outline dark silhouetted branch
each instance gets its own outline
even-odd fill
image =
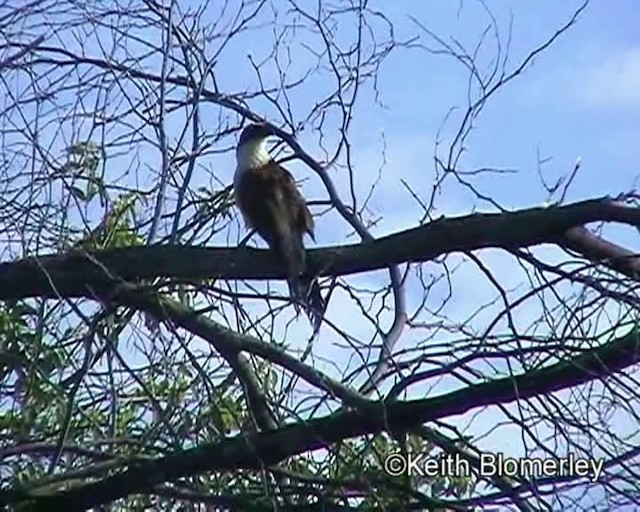
[[[276,431],[253,434],[202,446],[157,459],[133,462],[121,473],[102,480],[34,500],[40,510],[56,510],[72,507],[86,509],[134,493],[143,491],[163,482],[207,471],[232,471],[242,469],[257,469],[275,464],[293,455],[326,447],[348,438],[384,431],[405,431],[429,421],[464,413],[474,408],[544,395],[607,376],[636,364],[640,359],[640,334],[635,327],[627,334],[579,356],[524,375],[512,376],[466,387],[456,391],[432,398],[399,402],[376,402],[362,403],[354,410],[285,426]],[[15,500],[17,491],[11,491],[11,498]]]
[[[374,270],[405,262],[423,262],[451,252],[493,248],[515,249],[549,243],[581,251],[587,259],[594,259],[594,241],[589,245],[579,244],[571,229],[593,222],[602,221],[640,225],[640,210],[606,199],[579,202],[565,206],[535,208],[500,214],[476,214],[454,218],[444,218],[370,242],[339,247],[309,250],[308,260],[312,271],[320,275],[343,275]],[[139,282],[160,277],[185,280],[196,280],[206,278],[235,279],[271,279],[284,277],[283,270],[269,251],[247,248],[215,248],[180,246],[145,246],[110,250],[89,254],[77,252],[36,257],[0,264],[0,300],[34,297],[72,297],[101,295],[121,282]],[[638,263],[625,252],[610,251],[608,263],[627,276],[634,277]],[[598,260],[605,258],[607,243],[598,245]]]

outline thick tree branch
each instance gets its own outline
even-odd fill
[[[309,250],[309,265],[318,275],[343,275],[385,268],[398,263],[427,261],[450,252],[475,250],[489,247],[513,249],[551,243],[585,252],[585,258],[593,259],[594,253],[578,243],[569,230],[591,222],[604,221],[640,226],[640,209],[626,206],[608,199],[601,199],[548,208],[535,208],[500,214],[477,214],[454,218],[445,218],[370,242],[340,247]],[[160,277],[189,280],[206,278],[237,279],[265,279],[284,278],[284,272],[269,251],[246,248],[215,248],[172,246],[150,246],[109,250],[90,254],[70,253],[29,258],[0,264],[0,301],[30,297],[72,297],[102,294],[123,281],[134,282]],[[625,275],[636,277],[639,258],[613,251],[608,255],[608,263]],[[600,244],[597,259],[603,260],[606,244]]]
[[[562,243],[566,248],[571,249],[579,253],[587,259],[595,263],[601,263],[623,274],[635,277],[640,277],[640,256],[625,248],[608,241],[602,239],[582,226],[568,230]]]

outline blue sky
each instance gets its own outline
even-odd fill
[[[638,138],[640,91],[640,44],[633,31],[639,8],[631,2],[599,3],[591,5],[576,24],[488,103],[470,137],[460,168],[466,170],[482,167],[514,168],[518,173],[469,177],[471,183],[509,209],[540,205],[548,199],[538,176],[538,156],[546,161],[540,169],[547,183],[571,172],[578,156],[582,167],[567,195],[566,202],[631,190],[640,170],[640,166],[633,142]],[[370,202],[370,216],[382,218],[371,231],[378,236],[413,226],[422,212],[400,182],[404,179],[423,200],[427,199],[434,178],[433,153],[435,136],[451,106],[466,106],[466,71],[452,59],[416,48],[393,52],[382,66],[378,86],[382,107],[373,102],[373,90],[365,88],[350,132],[357,189],[363,195],[377,179],[381,181]],[[416,2],[412,4],[387,3],[384,10],[396,24],[397,39],[420,35],[419,43],[436,46],[423,35],[408,13],[446,40],[453,34],[472,47],[488,21],[477,4],[467,1],[458,15],[458,2]],[[509,62],[516,65],[530,50],[545,41],[562,24],[567,21],[580,3],[523,2],[490,4],[505,34],[511,8],[513,12],[513,33]],[[450,215],[493,210],[492,206],[475,198],[451,179],[437,198],[438,213]],[[341,243],[346,229],[340,221],[325,217],[318,220],[319,243]],[[292,166],[297,176],[310,178],[303,184],[308,197],[324,197],[319,181],[302,167]],[[627,246],[639,248],[640,244],[633,230],[614,228]],[[456,290],[455,308],[471,307],[476,301],[465,301],[465,296],[477,296],[468,289]],[[331,174],[339,185],[344,199],[348,198],[346,173],[334,169]],[[301,136],[308,150],[314,155],[314,138]],[[516,285],[522,278],[503,273],[503,278]],[[504,266],[506,258],[493,251],[496,265]],[[451,138],[451,131],[444,130],[443,147]],[[383,271],[375,274],[382,281],[387,277]],[[456,127],[455,113],[449,126]],[[360,278],[371,281],[372,274]],[[492,57],[487,50],[485,62]],[[313,99],[313,88],[307,92]]]
[[[460,169],[492,167],[514,169],[516,174],[471,176],[469,181],[506,208],[537,206],[548,200],[538,175],[538,158],[546,161],[539,170],[548,183],[570,173],[580,156],[581,168],[564,201],[571,201],[622,193],[634,188],[640,173],[640,161],[636,149],[640,134],[640,44],[636,30],[640,12],[640,4],[629,2],[594,2],[575,25],[489,102],[469,139]],[[370,203],[370,217],[382,217],[371,232],[381,236],[415,225],[421,210],[400,183],[404,179],[423,200],[427,199],[434,176],[433,155],[435,136],[451,106],[465,107],[467,71],[452,59],[417,48],[395,51],[382,66],[378,83],[379,107],[371,89],[364,88],[350,133],[357,190],[363,195],[376,180],[380,181]],[[445,40],[454,35],[471,48],[488,22],[478,3],[466,2],[458,15],[458,2],[385,2],[384,10],[396,24],[396,38],[420,36],[419,43],[435,46],[407,16],[408,12]],[[570,18],[579,2],[489,2],[504,33],[513,11],[513,33],[508,69],[512,68]],[[491,432],[478,443],[483,448],[523,454],[522,432],[494,410],[474,411],[452,421],[459,426],[469,423],[472,433]],[[495,298],[496,291],[476,269],[467,263],[453,277],[454,299],[445,310],[449,319],[462,321],[475,311],[479,303]],[[476,211],[491,211],[493,207],[477,199],[451,180],[437,199],[439,214],[458,215]],[[523,293],[528,284],[514,260],[496,250],[481,254],[488,267],[499,272],[501,282]],[[364,340],[371,335],[371,327],[357,321],[358,313],[348,300],[335,296],[328,315],[348,331]],[[351,348],[329,348],[335,336],[324,330],[314,353],[325,355],[330,362],[317,364],[332,374],[336,365],[353,364]],[[346,230],[338,220],[325,217],[318,221],[319,243],[340,243]],[[640,249],[640,241],[635,230],[614,228],[607,231],[618,243]],[[302,167],[292,166],[298,177],[309,177],[304,186],[308,197],[324,197],[317,179]],[[433,388],[419,387],[411,395],[437,394],[460,386],[454,377],[437,382]],[[537,304],[529,304],[515,312],[516,322],[523,327],[540,314]],[[408,329],[398,346],[403,349],[419,346],[426,335]],[[621,413],[613,423],[621,436],[635,430],[633,419]],[[385,271],[352,278],[350,282],[382,285],[386,280]],[[332,173],[345,199],[349,195],[345,173],[335,169]],[[537,252],[551,263],[566,258],[550,247]],[[417,305],[418,282],[408,282],[409,304]],[[570,391],[558,395],[566,403],[579,403],[579,394]],[[476,319],[475,325],[484,325],[495,309],[491,308]],[[314,136],[302,136],[306,148],[314,155]],[[595,490],[581,500],[586,504],[601,497]],[[436,288],[431,305],[447,292]],[[450,140],[452,131],[443,130],[443,146]],[[488,50],[480,62],[488,63],[493,54]],[[518,417],[518,408],[512,405],[506,409]],[[430,314],[422,314],[423,321],[435,321]],[[314,89],[309,88],[307,101],[313,101]],[[541,424],[537,434],[551,433]],[[455,113],[449,126],[456,126]]]
[[[580,156],[582,166],[566,197],[566,202],[626,192],[637,186],[640,164],[637,148],[640,135],[640,4],[634,0],[618,0],[614,2],[594,1],[575,24],[521,74],[488,102],[467,142],[458,170],[491,167],[514,170],[508,174],[482,174],[468,177],[469,182],[506,208],[514,209],[540,205],[549,200],[538,176],[538,157],[546,161],[539,169],[547,183],[569,174]],[[427,202],[435,176],[433,159],[436,137],[450,108],[457,107],[442,130],[440,148],[447,149],[467,102],[468,71],[452,58],[427,51],[438,47],[418,25],[426,27],[450,44],[452,36],[471,50],[490,20],[479,1],[391,1],[370,2],[370,8],[382,10],[394,24],[396,40],[412,40],[411,48],[396,48],[381,65],[375,90],[370,83],[360,90],[349,135],[352,146],[352,166],[357,194],[361,198],[377,183],[364,218],[378,220],[370,231],[377,237],[415,226],[423,212],[401,183],[405,181],[420,199]],[[513,69],[534,48],[544,42],[572,15],[581,2],[496,0],[487,4],[497,19],[504,51],[512,14],[513,22],[507,71]],[[256,74],[252,65],[270,56],[273,36],[272,17],[284,24],[290,4],[276,1],[252,25],[263,27],[239,36],[217,57],[216,76],[221,91],[231,93],[256,88]],[[442,313],[450,323],[461,322],[475,312],[479,304],[496,299],[496,290],[476,267],[455,254],[446,260],[450,266],[462,263],[452,277],[453,298]],[[335,376],[359,366],[360,358],[331,328],[324,328],[313,348],[317,366]],[[365,346],[376,337],[375,328],[364,320],[354,302],[344,293],[333,294],[327,317]],[[130,181],[152,186],[160,166],[157,148],[141,144],[108,162],[108,177],[113,180],[139,158],[140,166]],[[291,77],[301,76],[315,64],[310,48],[322,48],[318,36],[302,29],[287,39],[278,58]],[[449,178],[436,198],[436,215],[461,215],[476,211],[493,211],[493,206],[474,197],[466,188]],[[297,122],[335,85],[327,68],[321,68],[291,94],[291,109]],[[200,159],[192,187],[216,183],[230,184],[235,166],[231,137],[223,143],[230,151]],[[489,268],[499,274],[500,281],[517,295],[527,290],[526,276],[514,260],[500,251],[486,251],[480,254]],[[332,212],[316,219],[319,246],[356,242],[345,222]],[[406,329],[397,349],[429,350],[434,341],[449,341],[453,336],[436,329]],[[520,454],[522,446],[519,430],[505,426],[483,439],[479,444]],[[320,180],[300,163],[287,163],[309,199],[326,199]],[[473,433],[492,429],[500,415],[493,411],[475,412],[455,420],[459,425],[473,417]],[[319,133],[309,126],[298,137],[307,151],[320,160],[324,159]],[[385,287],[388,278],[385,270],[348,278],[348,282],[356,286]],[[235,245],[246,233],[238,221],[209,242],[216,245]],[[349,199],[348,176],[342,160],[329,171],[344,201]],[[635,230],[615,228],[606,231],[619,243],[640,250],[640,238]],[[540,315],[541,306],[533,301],[515,312],[516,322],[524,328]],[[339,120],[335,110],[327,118],[321,143],[329,147],[337,141]],[[461,385],[453,376],[428,388],[412,389],[412,397],[450,390]],[[101,51],[91,36],[78,42],[63,40],[66,47],[100,57]],[[287,338],[295,346],[303,345],[309,327],[303,317],[289,329]],[[497,47],[490,33],[477,61],[481,69],[491,65]],[[282,121],[271,104],[255,99],[248,105],[278,125]],[[421,286],[413,273],[407,285],[410,314],[420,302]],[[426,305],[434,310],[449,291],[445,281],[435,286]],[[216,135],[208,121],[218,114],[215,106],[202,104],[203,132]],[[500,307],[499,303],[476,316],[472,324],[480,330]],[[344,43],[352,38],[354,26],[346,22],[339,26],[335,38]],[[272,64],[261,68],[266,86],[277,83],[278,71]],[[182,128],[178,114],[166,123],[170,138],[176,140]],[[233,15],[233,8],[218,19],[219,2],[211,2],[209,20],[228,21]],[[552,263],[563,257],[559,251],[544,247],[537,253]],[[65,139],[57,139],[52,150],[62,151],[73,139],[68,132]],[[425,310],[417,318],[430,324],[443,320]],[[139,33],[143,38],[157,43],[161,34],[145,29]],[[425,273],[437,275],[443,270],[440,263],[425,264]],[[373,19],[380,38],[384,39],[385,23]],[[387,311],[380,316],[383,329],[387,327],[392,315]],[[285,319],[278,324],[277,338],[284,337]],[[159,72],[159,60],[150,59],[150,71]],[[621,432],[628,430],[631,419],[619,421]],[[208,46],[209,55],[215,53],[217,39]],[[316,2],[300,3],[312,11]],[[283,292],[287,289],[270,282],[270,286]],[[504,375],[505,367],[499,367],[494,375]],[[109,105],[115,111],[122,105]]]
[[[517,208],[541,204],[547,198],[537,174],[538,155],[547,162],[540,169],[548,183],[570,172],[579,156],[583,166],[567,196],[568,201],[629,190],[640,170],[634,148],[640,130],[638,124],[640,96],[639,43],[633,31],[640,7],[631,2],[593,3],[576,24],[517,78],[490,100],[468,141],[461,168],[496,167],[518,170],[510,175],[481,175],[469,181],[506,207]],[[435,137],[450,107],[458,107],[443,130],[442,147],[450,141],[466,103],[467,71],[453,59],[417,48],[395,50],[382,64],[377,85],[378,103],[370,86],[362,87],[349,136],[352,142],[356,190],[365,195],[381,170],[380,184],[370,202],[371,218],[383,217],[371,231],[378,236],[414,224],[421,210],[401,184],[404,179],[422,199],[427,199],[434,176],[433,155]],[[420,38],[415,43],[436,47],[409,15],[444,39],[455,37],[472,49],[489,20],[478,2],[438,2],[379,3],[378,7],[395,23],[396,39]],[[514,18],[507,70],[512,68],[533,48],[545,41],[578,7],[580,2],[491,2],[505,44],[511,12]],[[220,58],[221,66],[233,64],[233,73],[221,73],[221,87],[242,89],[256,82],[249,54],[257,63],[271,51],[263,39],[272,31],[268,27],[241,40]],[[436,203],[441,214],[464,214],[475,208],[485,212],[493,207],[472,197],[450,179]],[[313,85],[301,88],[293,95],[292,108],[300,119],[332,83],[325,72],[314,75]],[[331,215],[317,226],[320,243],[342,243],[345,233],[340,220]],[[306,168],[290,164],[311,198],[325,198],[320,182]],[[289,70],[307,70],[311,57],[300,45],[301,40],[308,46],[316,39],[298,39],[287,50],[293,55]],[[310,154],[322,159],[317,134],[308,131],[299,137]],[[229,180],[233,169],[232,155],[222,156],[216,174]],[[346,173],[334,168],[331,172],[345,200],[349,199]],[[280,120],[273,109],[256,100],[250,105],[276,123]],[[488,65],[496,52],[490,37],[485,51],[480,53],[480,64]],[[329,121],[324,137],[333,141],[337,135],[337,123]],[[276,78],[276,71],[267,67],[264,72],[265,82]]]
[[[640,171],[637,142],[640,138],[640,41],[636,27],[640,18],[640,4],[630,1],[593,3],[575,25],[489,101],[470,136],[458,170],[493,167],[518,171],[508,174],[470,176],[468,181],[506,208],[538,206],[549,200],[537,173],[549,184],[571,172],[580,157],[582,166],[564,202],[623,193],[635,187]],[[376,181],[366,217],[380,219],[371,230],[377,237],[414,226],[422,211],[401,184],[404,179],[421,199],[427,201],[434,178],[433,152],[436,136],[451,106],[459,107],[442,132],[442,146],[446,149],[466,104],[468,72],[450,57],[429,53],[423,46],[436,47],[409,15],[450,43],[453,36],[472,49],[489,21],[479,2],[377,2],[394,23],[397,40],[418,37],[411,48],[394,50],[381,66],[376,90],[366,85],[361,89],[350,133],[355,189],[362,198]],[[513,69],[534,48],[546,41],[574,12],[581,2],[499,2],[488,2],[500,26],[504,47],[511,12],[514,20],[507,70]],[[496,299],[497,292],[474,265],[464,262],[452,278],[453,299],[443,311],[451,323],[461,322],[474,314],[479,304]],[[491,432],[479,441],[480,447],[516,454],[524,453],[522,432],[496,410],[483,410],[452,419],[453,425],[467,425],[476,434]],[[314,346],[317,367],[337,375],[357,366],[361,359],[328,327]],[[235,73],[223,77],[229,87],[245,85],[253,73],[246,54],[259,61],[271,51],[263,38],[271,31],[267,26],[262,36],[256,34],[244,39],[226,56]],[[363,321],[355,305],[343,294],[334,294],[327,317],[364,344],[376,335],[371,325]],[[453,180],[448,180],[436,200],[437,214],[458,215],[495,208],[476,198]],[[512,258],[499,251],[483,251],[483,261],[516,296],[527,291],[526,276]],[[322,72],[293,95],[292,108],[301,118],[332,84]],[[445,332],[407,329],[397,348],[422,350],[427,354],[434,343],[453,338]],[[344,243],[348,228],[335,214],[316,219],[319,245]],[[326,197],[318,178],[302,165],[287,164],[297,178],[304,180],[303,187],[308,198],[321,199]],[[311,58],[298,40],[289,42],[292,76],[308,68]],[[410,397],[446,392],[462,385],[454,376],[411,390]],[[516,323],[524,329],[540,314],[540,305],[531,301],[513,313]],[[362,286],[384,286],[388,279],[385,270],[349,278],[347,282]],[[614,228],[605,231],[619,243],[639,249],[640,241],[635,230]],[[322,160],[318,134],[308,129],[298,136],[307,151]],[[348,178],[343,166],[329,170],[346,202],[349,196]],[[621,437],[635,430],[634,419],[620,412],[613,424]],[[536,253],[550,263],[567,259],[561,252],[546,246]],[[419,304],[420,285],[413,276],[407,284],[411,308]],[[499,303],[476,316],[472,324],[480,330],[500,307]],[[480,53],[479,65],[489,66],[496,50],[489,36],[486,49]],[[234,163],[231,155],[220,156],[220,172],[230,181]],[[434,309],[448,291],[443,282],[431,294],[427,305]],[[257,101],[251,105],[275,123],[280,121],[274,110]],[[338,119],[330,116],[323,137],[336,141]],[[298,322],[286,338],[295,344],[306,328]],[[558,394],[562,402],[577,404],[581,396],[575,391]],[[437,264],[427,264],[424,271],[437,274],[442,268]],[[504,364],[486,373],[503,376],[507,370]],[[351,27],[341,26],[336,37],[346,39]],[[439,319],[425,311],[418,318],[433,323]],[[581,499],[586,504],[601,497],[594,491]],[[277,77],[274,69],[264,69],[266,82]],[[391,313],[381,315],[383,328],[390,324]],[[550,434],[549,426],[539,425],[537,435]],[[455,255],[446,260],[453,266],[463,260]],[[517,406],[505,408],[518,418]],[[311,46],[318,41],[310,37],[304,45]]]

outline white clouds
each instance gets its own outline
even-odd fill
[[[634,47],[622,52],[608,56],[597,64],[577,75],[576,89],[580,99],[590,106],[619,107],[640,107],[640,47]]]
[[[640,107],[640,46],[624,48],[610,48],[604,49],[594,44],[587,44],[575,55],[568,55],[563,60],[548,68],[537,78],[531,78],[526,86],[525,98],[536,103],[562,102],[572,108],[576,107],[594,109],[614,109]]]

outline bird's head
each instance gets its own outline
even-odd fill
[[[268,163],[271,159],[266,147],[265,141],[270,136],[275,134],[269,125],[265,123],[254,123],[245,127],[241,133],[237,149],[237,158],[239,166],[243,168],[258,168]]]
[[[249,142],[256,142],[261,141],[274,134],[273,130],[271,128],[268,124],[264,123],[252,123],[244,128],[241,133],[238,145],[242,145]]]

